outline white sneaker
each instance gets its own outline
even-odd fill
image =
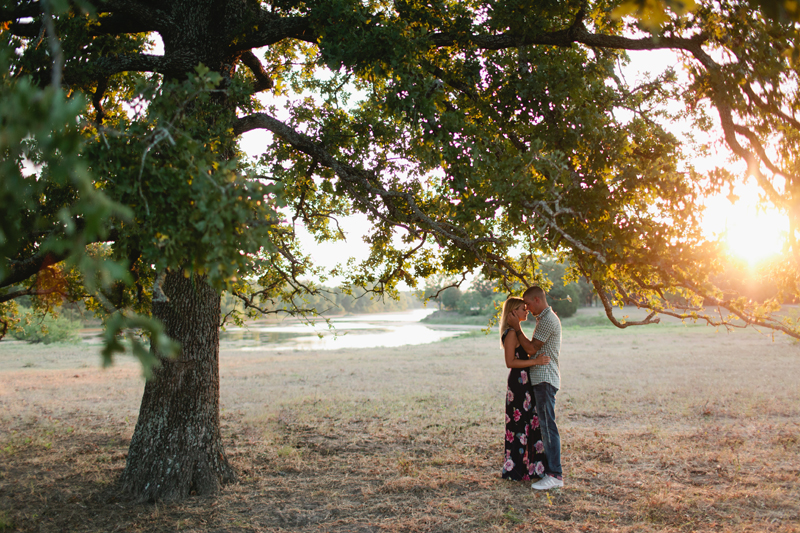
[[[555,488],[560,488],[564,486],[563,480],[558,479],[547,474],[545,477],[531,485],[531,488],[538,490],[549,490]]]

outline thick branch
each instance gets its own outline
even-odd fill
[[[742,86],[743,91],[755,105],[764,111],[780,118],[788,123],[796,129],[800,130],[800,121],[785,113],[781,110],[763,101],[754,91],[749,83]]]
[[[89,30],[91,35],[123,34],[144,33],[157,32],[159,25],[154,24],[139,20],[120,14],[115,14],[111,16],[101,18],[99,25],[93,26]]]
[[[93,24],[88,30],[90,35],[132,33],[145,33],[159,30],[172,22],[168,13],[138,1],[130,0],[105,0],[93,2],[98,12],[97,24]],[[42,2],[27,2],[22,5],[12,9],[0,9],[0,22],[10,22],[9,31],[13,34],[21,37],[34,38],[38,36],[41,26],[40,20],[23,23],[18,21],[27,18],[35,18],[41,15],[43,6]]]
[[[0,280],[0,288],[8,287],[22,282],[33,276],[43,269],[60,262],[67,258],[70,253],[66,252],[59,254],[49,252],[37,254],[23,261],[9,261],[8,269],[10,270],[9,274],[4,278]]]
[[[88,68],[70,69],[65,70],[63,78],[66,83],[83,83],[106,78],[118,73],[134,71],[139,72],[155,72],[165,74],[173,73],[179,75],[192,71],[197,64],[197,60],[194,54],[187,52],[183,53],[175,53],[168,56],[160,56],[149,54],[125,55],[105,57],[94,61]],[[40,83],[49,73],[44,71],[39,71],[36,76]]]
[[[108,78],[103,78],[97,81],[97,86],[92,98],[92,103],[96,113],[95,120],[99,126],[102,124],[105,117],[106,116],[102,106],[102,100],[108,88]]]
[[[262,10],[252,31],[247,32],[231,45],[230,50],[235,52],[249,50],[272,45],[285,39],[296,39],[314,44],[318,42],[319,36],[312,30],[310,19],[303,17],[279,17],[267,11]]]
[[[166,28],[174,27],[176,22],[169,12],[155,6],[168,5],[167,3],[145,2],[138,0],[92,0],[99,14],[99,26],[94,29],[97,33],[137,33],[154,31],[158,32]]]
[[[58,288],[40,289],[32,287],[31,288],[19,290],[14,292],[3,295],[0,295],[0,303],[1,303],[25,296],[41,296],[56,293],[60,293],[65,296]]]
[[[244,52],[240,59],[242,63],[248,67],[256,78],[256,83],[254,87],[254,92],[259,92],[270,89],[274,86],[274,82],[264,68],[261,62],[255,54],[251,51]]]
[[[617,320],[613,313],[613,308],[603,287],[598,281],[592,279],[592,283],[603,304],[607,316],[612,323],[618,328],[622,329],[633,326],[645,325],[659,323],[659,318],[654,318],[656,314],[655,312],[650,313],[643,321],[627,321],[622,323]]]
[[[21,23],[13,22],[8,25],[8,31],[15,36],[33,39],[39,36],[42,30],[42,26],[40,22]]]
[[[446,221],[435,220],[418,206],[413,194],[396,189],[387,189],[383,187],[374,172],[354,167],[336,160],[323,147],[308,136],[295,130],[282,122],[264,113],[259,113],[240,118],[234,126],[234,133],[238,135],[254,129],[267,129],[296,149],[318,161],[320,165],[332,169],[341,180],[350,195],[362,208],[383,220],[395,225],[404,223],[425,229],[451,242],[460,249],[472,252],[481,261],[501,266],[521,280],[525,277],[502,257],[487,251],[485,246],[499,242],[494,238],[483,238],[471,239],[463,230]],[[388,216],[379,210],[380,204],[387,210]]]
[[[0,22],[5,22],[14,21],[23,18],[34,17],[42,13],[42,7],[39,1],[30,1],[26,2],[23,2],[12,8],[0,8]]]
[[[756,134],[746,127],[739,125],[734,125],[734,131],[746,137],[749,141],[754,150],[760,159],[771,172],[782,175],[787,178],[796,183],[800,183],[797,177],[781,169],[771,161]]]
[[[563,47],[568,47],[576,43],[598,48],[634,50],[680,49],[689,51],[697,46],[705,40],[705,35],[698,35],[691,38],[669,37],[665,36],[636,39],[612,35],[593,34],[589,32],[580,19],[573,26],[567,29],[546,33],[530,35],[520,35],[512,32],[496,35],[470,35],[442,33],[432,34],[431,40],[435,47],[447,47],[462,43],[470,43],[479,48],[487,50],[500,50],[532,45],[547,45]]]

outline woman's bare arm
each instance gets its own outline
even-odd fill
[[[546,364],[550,362],[550,358],[546,356],[540,356],[529,360],[517,359],[515,355],[515,352],[517,344],[517,338],[515,332],[512,330],[507,334],[503,343],[505,359],[507,368],[528,368],[534,366]]]

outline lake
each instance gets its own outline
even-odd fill
[[[293,319],[272,323],[254,323],[247,327],[228,327],[221,332],[220,341],[225,349],[256,350],[332,350],[346,348],[395,347],[397,346],[425,344],[460,335],[474,328],[474,326],[455,326],[427,325],[419,322],[424,318],[436,310],[431,308],[426,308],[400,312],[333,317],[329,319],[330,325],[321,317],[312,324],[306,324]]]

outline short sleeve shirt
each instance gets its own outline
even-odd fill
[[[536,326],[533,335],[533,339],[538,340],[544,343],[535,356],[548,356],[552,360],[546,365],[533,366],[529,369],[529,373],[532,385],[544,382],[551,383],[556,389],[560,389],[560,381],[559,358],[562,335],[561,324],[559,319],[550,307],[546,307],[536,318]]]

